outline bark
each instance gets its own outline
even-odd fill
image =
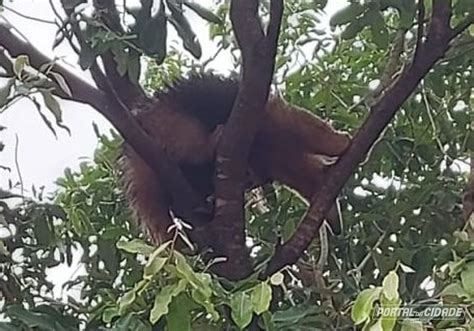
[[[215,216],[212,227],[216,242],[216,254],[226,256],[229,262],[216,265],[215,271],[228,278],[235,279],[241,279],[249,275],[252,270],[250,258],[245,243],[244,184],[250,147],[252,143],[264,110],[267,100],[273,75],[277,45],[283,9],[283,0],[272,0],[270,7],[270,20],[266,33],[263,28],[258,13],[258,1],[250,0],[233,0],[231,4],[231,19],[235,35],[241,51],[243,65],[242,79],[240,83],[239,90],[231,115],[227,123],[217,152],[215,185],[216,189]]]

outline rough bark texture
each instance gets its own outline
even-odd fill
[[[250,0],[234,0],[231,4],[231,18],[234,31],[242,54],[243,70],[238,94],[218,148],[216,164],[217,171],[215,181],[216,194],[215,209],[215,216],[212,228],[216,240],[215,253],[227,257],[229,263],[223,263],[216,265],[216,272],[230,279],[241,279],[250,274],[252,270],[250,258],[245,243],[244,184],[250,147],[253,140],[267,101],[273,74],[277,44],[283,9],[283,0],[271,0],[270,21],[266,34],[263,30],[262,24],[258,15],[258,1]]]

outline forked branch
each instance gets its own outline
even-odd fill
[[[272,0],[270,8],[270,20],[266,33],[264,30],[258,14],[258,1],[250,0],[232,0],[231,5],[231,19],[235,35],[241,51],[243,65],[242,70],[242,79],[239,86],[239,91],[230,117],[227,123],[217,152],[215,185],[216,189],[215,218],[212,226],[217,242],[216,246],[217,254],[226,256],[231,263],[219,264],[216,271],[229,278],[242,279],[251,271],[250,259],[245,245],[244,184],[249,150],[262,117],[264,108],[267,101],[274,70],[276,50],[283,9],[283,0]]]

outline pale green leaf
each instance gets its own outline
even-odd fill
[[[15,73],[18,78],[21,78],[21,73],[26,66],[29,66],[29,59],[27,55],[20,55],[15,59],[13,69]]]
[[[398,299],[399,297],[398,289],[399,285],[399,278],[395,271],[390,271],[386,277],[385,275],[385,277],[382,284],[383,289],[383,293],[389,301],[392,301]]]
[[[244,292],[238,292],[233,294],[230,301],[231,313],[232,320],[235,322],[238,327],[242,330],[250,324],[252,319],[253,312],[252,308],[251,299],[249,295]]]
[[[461,273],[461,282],[463,287],[469,294],[474,296],[474,261],[472,261],[467,264],[466,264],[464,269]]]
[[[251,293],[251,300],[254,312],[258,315],[262,314],[263,312],[268,311],[270,304],[272,296],[272,289],[270,285],[265,282],[263,282],[258,285],[254,287]]]
[[[119,241],[116,243],[116,247],[121,250],[125,251],[129,253],[139,253],[145,255],[149,255],[155,251],[155,249],[153,246],[149,245],[142,240],[138,239],[134,239],[130,241]],[[164,245],[168,246],[170,242],[163,244],[160,247]]]
[[[166,315],[169,311],[169,305],[174,297],[181,293],[186,287],[186,282],[182,280],[175,284],[163,287],[159,293],[155,297],[154,303],[152,308],[150,312],[150,323],[154,324],[164,315]]]
[[[382,289],[381,287],[376,287],[374,288],[366,289],[359,293],[353,305],[351,315],[353,322],[357,325],[362,323],[368,319],[374,303],[380,296]]]
[[[284,277],[283,273],[279,272],[278,272],[274,274],[270,277],[270,283],[275,286],[280,286],[282,283],[283,285]]]

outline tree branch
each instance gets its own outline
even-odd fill
[[[396,112],[413,91],[421,80],[441,57],[442,58],[449,46],[453,33],[450,27],[451,9],[451,0],[434,0],[431,20],[426,39],[421,43],[417,52],[418,56],[413,59],[412,65],[405,69],[400,78],[371,109],[369,115],[362,126],[356,134],[349,148],[336,164],[329,170],[326,181],[314,196],[318,198],[311,200],[311,206],[292,237],[285,244],[276,247],[275,253],[268,265],[267,270],[263,273],[263,277],[270,275],[286,265],[295,263],[317,234],[326,214],[337,195],[359,163],[365,159],[366,155],[394,116]]]
[[[249,255],[245,243],[244,184],[250,147],[252,143],[264,110],[267,101],[273,74],[277,44],[283,9],[283,0],[271,0],[270,21],[265,35],[258,14],[258,1],[250,0],[233,0],[231,4],[231,19],[236,38],[242,53],[243,67],[242,79],[239,86],[239,91],[230,117],[226,125],[217,153],[215,186],[216,190],[215,217],[213,224],[213,229],[217,242],[215,246],[217,254],[222,254],[228,258],[228,263],[216,265],[216,272],[228,278],[241,279],[248,275],[251,270]]]
[[[54,64],[52,70],[62,75],[68,83],[73,95],[68,97],[60,88],[54,89],[54,93],[62,98],[87,104],[93,107],[112,123],[126,141],[154,170],[164,174],[165,184],[170,189],[172,196],[173,209],[180,217],[198,222],[208,221],[211,216],[211,209],[207,207],[203,197],[199,196],[192,188],[181,173],[179,167],[169,159],[158,143],[143,131],[135,119],[114,96],[107,94],[84,81],[59,64]],[[18,38],[6,27],[0,24],[0,45],[7,49],[12,56],[17,56],[23,54],[28,54],[32,66],[38,67],[45,63],[49,63],[53,61],[44,55],[31,45]],[[108,81],[98,67],[95,71],[97,76],[101,76],[101,80]]]

